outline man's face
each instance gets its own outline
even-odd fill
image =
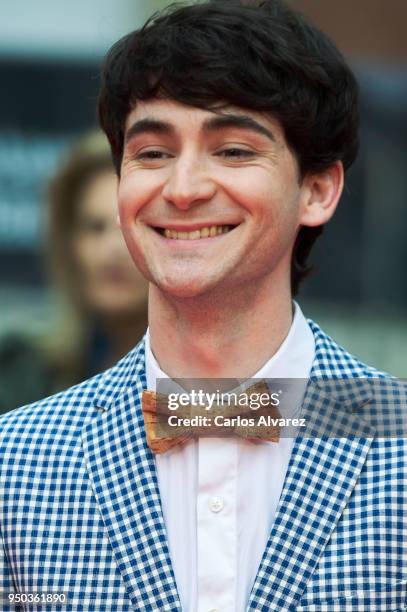
[[[292,249],[301,221],[301,210],[304,188],[299,184],[297,162],[288,148],[280,124],[261,113],[230,106],[220,114],[183,105],[174,101],[156,99],[139,103],[127,116],[124,149],[118,192],[121,225],[128,248],[134,260],[146,277],[163,291],[178,297],[188,298],[215,291],[224,292],[243,287],[248,291],[260,282],[289,276]]]

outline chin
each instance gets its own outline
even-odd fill
[[[153,281],[156,286],[164,293],[173,297],[183,299],[198,297],[206,293],[211,288],[206,284],[202,283],[202,281],[194,280],[180,282],[179,278],[176,281],[172,280],[163,281],[161,278],[158,282]]]
[[[161,291],[168,295],[170,295],[176,298],[185,299],[198,297],[204,293],[204,290],[199,290],[195,288],[191,287],[177,286],[163,287],[159,287]]]

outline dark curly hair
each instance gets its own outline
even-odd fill
[[[105,60],[98,106],[99,120],[110,142],[116,171],[120,173],[126,116],[138,101],[161,97],[204,109],[214,109],[225,103],[268,113],[280,122],[288,145],[297,159],[301,178],[310,173],[323,171],[339,159],[348,170],[356,157],[358,148],[358,90],[355,77],[332,41],[300,14],[291,10],[280,0],[211,0],[193,5],[174,5],[152,16],[142,28],[125,36],[112,47]],[[307,261],[310,250],[323,227],[301,227],[294,246],[291,273],[292,290],[295,294],[302,279],[310,270]]]

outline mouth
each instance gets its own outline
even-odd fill
[[[205,238],[211,238],[225,234],[226,234],[233,230],[238,225],[228,225],[210,225],[190,230],[182,229],[183,230],[166,227],[154,227],[155,231],[166,238],[176,240],[197,240]]]

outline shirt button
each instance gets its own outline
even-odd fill
[[[209,507],[212,512],[216,513],[220,512],[223,508],[224,507],[224,503],[222,498],[217,496],[213,496],[209,501]]]

